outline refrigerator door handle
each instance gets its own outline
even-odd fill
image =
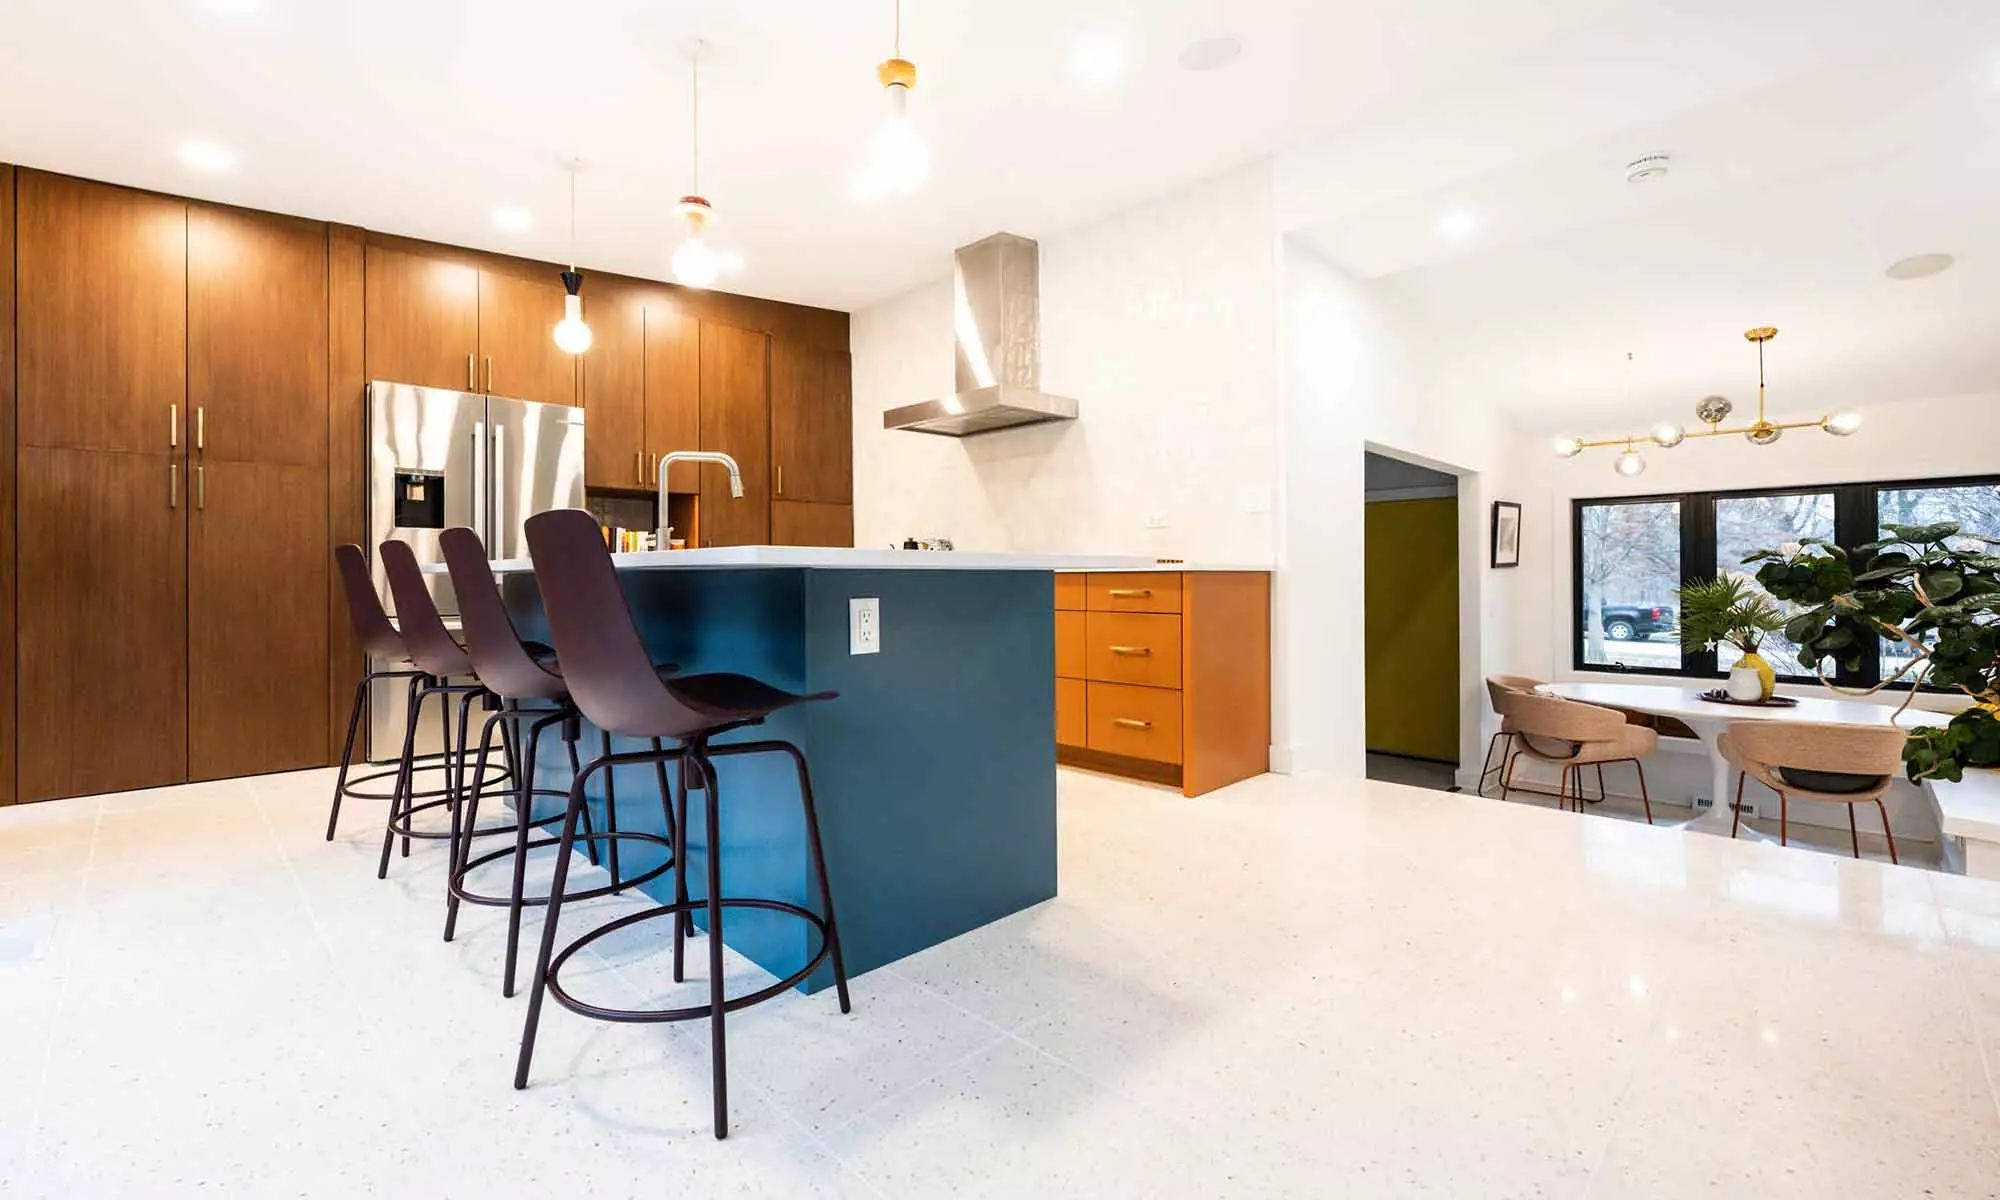
[[[504,426],[496,421],[492,427],[493,453],[492,513],[495,527],[489,552],[496,558],[513,557],[513,541],[517,533],[509,517],[504,495],[504,487],[506,475]],[[498,528],[504,520],[509,528]]]
[[[484,541],[486,537],[484,516],[485,498],[484,460],[485,456],[485,423],[480,421],[474,421],[471,436],[473,444],[472,467],[473,474],[472,483],[473,502],[471,519],[474,532]]]

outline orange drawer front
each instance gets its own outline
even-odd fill
[[[1181,613],[1181,574],[1177,572],[1093,573],[1088,576],[1087,606],[1091,611],[1169,613]]]
[[[1086,678],[1086,649],[1088,644],[1086,629],[1086,614],[1081,612],[1059,611],[1055,614],[1055,672],[1058,677],[1077,679]]]
[[[1087,749],[1159,762],[1179,764],[1182,760],[1181,692],[1165,689],[1092,682],[1087,685]]]
[[[1181,617],[1176,615],[1105,612],[1087,613],[1086,676],[1089,680],[1179,689],[1181,685]]]
[[[1078,679],[1057,679],[1056,684],[1055,706],[1056,716],[1056,740],[1059,745],[1084,746],[1087,739],[1086,712],[1086,683]]]
[[[1055,607],[1059,610],[1081,611],[1086,608],[1087,576],[1079,573],[1058,573],[1055,577]]]

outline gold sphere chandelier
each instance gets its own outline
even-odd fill
[[[1702,399],[1695,407],[1696,418],[1706,427],[1691,431],[1676,421],[1661,421],[1647,433],[1597,440],[1563,436],[1555,440],[1553,450],[1559,458],[1574,458],[1587,449],[1616,446],[1624,447],[1613,465],[1619,474],[1629,477],[1640,475],[1647,466],[1636,445],[1643,441],[1668,450],[1691,438],[1705,438],[1741,434],[1755,446],[1768,446],[1778,441],[1787,429],[1817,427],[1834,436],[1850,436],[1861,427],[1861,412],[1852,408],[1838,409],[1812,421],[1772,422],[1767,417],[1764,348],[1779,333],[1775,327],[1756,327],[1745,332],[1745,339],[1757,345],[1759,374],[1757,418],[1750,424],[1728,428],[1723,424],[1734,409],[1729,399],[1714,395]]]

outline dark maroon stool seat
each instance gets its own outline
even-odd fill
[[[475,789],[468,801],[461,839],[454,843],[444,940],[453,940],[460,902],[509,908],[502,995],[513,996],[522,908],[548,904],[547,896],[523,896],[528,851],[559,844],[555,836],[530,841],[530,829],[562,820],[560,812],[536,822],[531,816],[535,796],[569,796],[569,790],[535,788],[538,747],[545,730],[560,726],[573,776],[578,773],[579,717],[552,651],[522,642],[506,611],[484,545],[470,528],[453,528],[441,532],[440,544],[459,604],[465,652],[479,680],[496,701],[480,735],[474,778],[483,776],[496,727],[508,745],[522,742],[512,755],[521,767],[515,790],[514,843],[473,859],[470,840],[487,830],[478,829],[478,807],[483,789]],[[607,843],[610,884],[565,894],[565,901],[595,898],[648,882],[674,867],[672,836],[617,831],[615,793],[610,775],[606,776],[606,833],[589,832],[587,809],[584,840],[596,865],[596,843]],[[649,842],[669,850],[669,859],[653,869],[630,879],[622,877],[618,849],[623,840]],[[512,886],[506,894],[478,893],[466,881],[479,868],[512,855]],[[664,762],[657,764],[667,828],[673,830]],[[603,734],[603,754],[611,753],[609,734]]]
[[[377,547],[396,607],[402,643],[423,677],[415,684],[401,757],[397,795],[386,827],[377,878],[385,878],[393,844],[400,836],[403,856],[408,857],[412,838],[443,841],[455,850],[462,831],[460,817],[463,805],[468,727],[471,707],[489,696],[464,648],[446,629],[410,545],[399,540],[387,540]],[[422,707],[432,696],[440,697],[445,723],[444,759],[448,766],[445,796],[418,805],[409,781],[415,765],[415,737]],[[416,814],[441,807],[448,810],[453,824],[449,832],[415,827]],[[483,761],[474,777],[477,792],[499,780],[487,777]],[[472,837],[510,832],[511,825],[472,830]],[[510,761],[502,778],[519,778],[518,764]],[[455,739],[452,732],[451,708],[454,697],[458,703]]]
[[[407,735],[414,735],[417,692],[428,677],[411,660],[403,639],[384,611],[370,577],[365,555],[357,545],[345,544],[335,548],[334,557],[343,588],[351,626],[369,664],[356,688],[325,836],[329,842],[334,838],[343,799],[402,801],[404,777],[403,765],[352,776],[359,727],[371,683],[383,679],[408,679]],[[446,777],[436,789],[408,789],[412,799],[430,801],[449,797],[453,761],[448,757],[412,763],[411,771],[441,771]],[[362,786],[386,779],[396,779],[391,791],[370,790]],[[378,662],[391,664],[383,668],[372,665]],[[449,737],[448,719],[444,733]]]
[[[779,995],[799,983],[831,957],[842,1012],[852,1011],[807,764],[798,747],[779,739],[712,745],[715,736],[756,724],[783,707],[835,698],[833,693],[799,696],[739,674],[713,674],[662,678],[654,669],[622,593],[596,519],[588,512],[571,509],[540,513],[526,521],[526,535],[562,672],[574,705],[605,733],[656,740],[652,751],[601,755],[585,766],[572,783],[514,1082],[517,1089],[527,1085],[544,993],[581,1015],[618,1022],[661,1022],[707,1018],[710,1024],[715,1136],[727,1136],[725,1014]],[[566,875],[589,776],[619,765],[670,762],[684,769],[672,828],[674,862],[686,863],[687,770],[700,777],[708,837],[705,898],[689,900],[685,870],[677,870],[674,902],[617,918],[555,950]],[[720,896],[720,799],[715,757],[786,753],[796,765],[813,875],[826,913],[778,900]],[[706,911],[710,997],[706,1005],[654,1010],[613,1009],[581,1001],[564,990],[557,975],[570,957],[597,939],[646,919],[673,917],[674,980],[681,981],[689,916],[698,909]],[[821,935],[820,949],[798,972],[754,993],[727,999],[723,979],[723,913],[726,908],[753,908],[788,913],[809,922]]]

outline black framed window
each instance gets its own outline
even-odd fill
[[[1734,571],[1754,575],[1741,561],[1744,554],[1815,536],[1850,549],[1881,539],[1881,526],[1953,520],[1968,530],[2000,537],[2000,477],[1976,477],[1686,493],[1675,495],[1578,499],[1573,502],[1573,664],[1576,670],[1721,677],[1737,656],[1733,648],[1682,653],[1678,643],[1677,590],[1680,582]],[[1833,671],[1836,681],[1853,686],[1872,686],[1909,661],[1886,643],[1856,671]],[[1767,640],[1762,654],[1784,679],[1810,681],[1817,677],[1798,662],[1796,648],[1777,633]]]

